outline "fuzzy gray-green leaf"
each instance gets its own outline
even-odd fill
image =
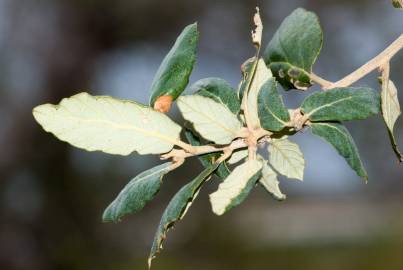
[[[293,88],[304,89],[311,85],[311,81],[309,75],[322,47],[323,33],[317,16],[313,13],[301,8],[298,8],[285,18],[266,48],[264,55],[265,62],[271,69],[273,73],[281,84],[287,89]]]
[[[378,114],[380,110],[380,96],[378,92],[370,88],[362,87],[343,87],[339,88],[335,88],[324,92],[317,92],[305,98],[301,106],[302,112],[312,121],[337,121],[360,120],[368,118],[370,116]]]
[[[177,221],[181,220],[197,195],[198,192],[203,184],[208,178],[217,168],[219,164],[212,164],[203,171],[192,181],[181,188],[171,200],[168,205],[164,212],[159,225],[157,229],[150,253],[148,262],[150,267],[152,260],[156,255],[161,250],[163,242],[166,238],[166,235],[169,229],[171,229]]]
[[[214,99],[214,100],[223,104],[227,106],[229,110],[235,114],[238,114],[240,110],[240,102],[235,91],[228,82],[222,79],[213,77],[211,78],[207,78],[199,80],[190,87],[190,91],[193,93]]]
[[[145,205],[148,201],[152,200],[159,191],[162,181],[162,177],[172,169],[172,162],[169,162],[159,165],[141,173],[131,180],[122,190],[116,198],[106,209],[103,214],[103,222],[118,222],[125,215],[139,212]]]
[[[368,179],[367,173],[361,161],[358,150],[355,144],[353,139],[348,131],[342,124],[338,123],[312,123],[311,126],[312,133],[320,137],[332,145],[336,149],[339,154],[345,158],[347,162],[350,166],[358,175],[366,180]]]
[[[150,104],[152,107],[159,96],[172,96],[174,101],[185,89],[189,81],[189,77],[192,71],[196,58],[196,52],[199,34],[197,28],[197,23],[188,25],[182,32],[169,52],[165,57],[158,70],[154,78],[151,88]]]
[[[258,113],[261,125],[264,129],[272,131],[279,131],[283,129],[287,124],[290,119],[288,111],[285,106],[283,100],[281,96],[277,90],[277,84],[274,78],[271,78],[263,85],[259,93],[258,98]]]

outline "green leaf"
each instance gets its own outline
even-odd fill
[[[392,0],[393,7],[400,9],[403,9],[403,0]]]
[[[208,154],[199,155],[198,158],[204,167],[206,168],[208,167],[218,159],[221,155],[220,153],[206,153]],[[187,128],[186,130],[185,128],[185,136],[187,140],[191,145],[196,146],[201,146],[202,144],[200,138],[199,138],[195,135],[193,131]],[[215,172],[216,175],[223,180],[224,179],[230,174],[230,171],[227,166],[225,161],[219,164],[219,166]]]
[[[148,107],[135,102],[125,100],[121,100],[106,96],[92,96],[86,93],[81,93],[68,98],[63,99],[59,105],[46,104],[34,108],[33,114],[37,122],[47,131],[52,133],[61,140],[88,151],[94,151],[98,150],[111,154],[127,155],[135,151],[141,154],[157,154],[169,152],[179,140],[179,135],[182,128],[165,115]]]
[[[267,192],[271,194],[274,198],[278,200],[282,200],[286,199],[286,195],[284,195],[281,191],[279,187],[279,181],[278,181],[276,172],[268,165],[266,160],[265,160],[260,155],[258,156],[261,161],[263,165],[262,170],[262,175],[260,179],[259,178],[259,183],[264,187]]]
[[[233,164],[235,164],[246,158],[248,155],[248,150],[246,149],[242,150],[240,150],[233,152],[230,158],[227,162],[232,165]]]
[[[258,97],[258,111],[261,125],[264,129],[272,131],[279,131],[283,129],[287,124],[290,120],[289,114],[284,104],[282,97],[277,90],[277,84],[274,78],[270,79],[263,85]]]
[[[349,87],[343,88],[336,88],[322,92],[317,92],[305,98],[301,106],[302,111],[310,121],[337,121],[360,120],[368,118],[370,116],[378,114],[380,110],[380,96],[378,92],[370,88],[360,87]]]
[[[250,127],[257,129],[261,127],[260,120],[258,114],[258,97],[260,90],[261,92],[262,87],[268,80],[272,78],[272,74],[265,64],[263,59],[259,59],[252,81],[248,90],[248,96],[247,101],[245,105],[244,111],[246,120],[249,121]]]
[[[391,80],[387,79],[386,82],[382,82],[381,102],[382,114],[387,127],[390,140],[394,151],[400,162],[402,162],[403,158],[401,153],[398,148],[396,140],[393,133],[394,126],[396,121],[401,113],[400,106],[397,94],[397,88]]]
[[[190,95],[188,96],[181,96],[178,100],[178,106],[184,118],[193,124],[194,129],[205,139],[220,144],[228,144],[235,138],[236,138],[241,127],[241,124],[236,115],[231,112],[226,106],[211,99],[198,95]]]
[[[305,89],[311,85],[311,81],[309,75],[312,71],[312,67],[316,60],[320,52],[322,46],[323,34],[319,21],[316,15],[301,8],[298,8],[285,18],[266,48],[264,55],[265,62],[270,68],[277,79],[286,89],[294,88],[301,89]]]
[[[244,62],[241,67],[242,75],[242,80],[239,85],[238,90],[238,94],[239,100],[242,100],[244,92],[248,90],[252,81],[253,77],[257,64],[257,57],[253,57]]]
[[[298,145],[297,144],[286,139],[272,139],[268,147],[269,155],[269,162],[271,166],[281,174],[286,176],[290,178],[294,178],[302,181],[304,172],[305,163],[303,155]]]
[[[210,195],[210,200],[212,207],[213,212],[218,215],[221,215],[232,208],[240,204],[247,196],[256,183],[259,178],[261,174],[262,164],[260,161],[254,160],[249,160],[235,168],[227,178],[219,185],[218,190]]]
[[[199,95],[211,98],[217,102],[221,103],[228,107],[229,110],[236,115],[239,114],[240,108],[240,102],[235,91],[228,82],[222,79],[218,78],[207,78],[199,80],[190,87],[190,91]]]
[[[154,78],[151,88],[150,104],[152,107],[159,96],[172,96],[174,101],[184,90],[189,82],[189,77],[192,71],[196,56],[196,52],[199,34],[197,28],[197,23],[188,25],[182,32],[171,49],[162,62]]]
[[[162,181],[162,177],[167,173],[172,170],[172,162],[169,162],[159,165],[141,173],[131,180],[122,190],[116,198],[106,209],[103,214],[103,222],[116,222],[120,221],[122,217],[128,214],[140,212],[139,211],[144,207],[147,202],[152,200],[159,191]]]
[[[195,179],[181,188],[172,199],[169,203],[167,207],[164,212],[159,225],[156,232],[149,257],[148,262],[150,268],[151,266],[151,261],[155,258],[157,253],[159,253],[162,248],[163,241],[166,239],[166,235],[169,230],[174,226],[176,222],[182,219],[196,197],[200,189],[204,183],[208,178],[217,168],[219,164],[212,164],[198,175]]]
[[[359,156],[358,150],[355,144],[353,139],[348,131],[342,124],[338,123],[312,123],[310,126],[313,134],[317,135],[332,145],[336,149],[339,154],[345,158],[347,162],[350,166],[358,175],[366,180],[368,177],[364,167]]]

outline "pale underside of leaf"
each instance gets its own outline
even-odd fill
[[[113,202],[105,209],[103,216],[103,221],[108,222],[112,221],[117,222],[124,216],[131,213],[136,213],[142,209],[148,201],[152,200],[159,191],[162,181],[162,177],[172,169],[173,162],[168,162],[150,169],[138,175],[129,182],[122,190]]]
[[[258,98],[259,92],[264,84],[272,77],[271,71],[267,67],[263,59],[259,59],[257,65],[250,87],[248,93],[248,98],[246,104],[246,108],[244,108],[245,112],[245,116],[248,122],[252,128],[260,128],[261,126],[258,114]]]
[[[396,140],[393,133],[395,123],[398,118],[401,114],[400,104],[398,98],[397,89],[395,85],[392,81],[385,77],[385,81],[382,82],[381,103],[382,112],[383,118],[387,126],[389,135],[393,149],[398,158],[401,163],[403,160],[402,154],[398,148]]]
[[[260,179],[259,178],[259,183],[264,187],[267,192],[271,194],[274,198],[278,200],[282,200],[286,199],[286,195],[284,195],[281,191],[279,187],[279,181],[278,181],[276,172],[266,163],[268,162],[262,159],[263,166],[262,169],[262,175]]]
[[[269,155],[269,162],[271,166],[281,174],[286,176],[290,178],[294,178],[302,181],[304,172],[305,163],[303,155],[298,145],[286,139],[273,139],[270,143],[268,147]]]
[[[261,47],[261,43],[262,37],[263,26],[260,15],[259,8],[256,8],[256,12],[254,16],[254,23],[256,27],[252,32],[252,40],[255,45],[259,48]]]
[[[92,96],[86,93],[81,93],[68,98],[63,99],[59,105],[46,104],[34,108],[33,114],[38,123],[47,131],[52,133],[61,140],[88,151],[101,151],[111,154],[127,155],[135,151],[141,154],[158,154],[170,151],[179,140],[179,135],[182,128],[165,115],[150,108],[140,104],[131,101],[121,100],[106,96]]]
[[[237,197],[242,196],[243,192],[250,188],[254,183],[250,183],[257,181],[257,176],[259,176],[262,168],[262,162],[257,160],[249,160],[235,168],[227,178],[219,185],[218,190],[210,195],[210,200],[212,207],[213,212],[218,215],[222,215],[227,211],[241,202]]]
[[[382,113],[385,121],[389,129],[393,131],[395,123],[397,119],[400,115],[401,113],[400,106],[397,94],[397,89],[394,83],[390,80],[387,82],[382,84],[382,91],[381,95],[382,99]]]
[[[241,129],[241,124],[236,115],[235,115],[224,105],[209,98],[197,95],[191,95],[189,96],[182,96],[178,98],[178,106],[184,118],[193,124],[195,130],[204,138],[210,141],[212,141],[218,144],[227,144],[237,137],[240,129]]]
[[[230,158],[227,162],[229,164],[234,164],[239,162],[244,159],[248,156],[248,150],[246,149],[242,150],[241,150],[234,152],[233,153]]]

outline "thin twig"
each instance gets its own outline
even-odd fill
[[[164,159],[175,158],[185,158],[193,156],[201,155],[209,153],[218,152],[222,152],[230,150],[235,150],[240,148],[244,148],[248,146],[244,139],[237,139],[230,144],[222,147],[214,145],[194,146],[192,146],[192,151],[187,151],[187,149],[182,147],[184,149],[173,149],[169,152],[165,154],[161,155],[161,159],[166,160]]]
[[[391,59],[397,52],[403,48],[403,33],[396,40],[383,51],[378,55],[356,70],[350,74],[346,76],[340,80],[325,87],[322,89],[326,90],[337,87],[346,87],[352,84],[374,70],[379,68]]]
[[[329,86],[334,83],[332,82],[331,82],[322,78],[321,77],[317,75],[312,72],[312,73],[309,74],[310,77],[312,81],[318,84],[323,88],[329,87]]]

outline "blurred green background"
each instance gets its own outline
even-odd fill
[[[147,102],[152,79],[161,61],[184,26],[198,20],[201,34],[198,56],[191,83],[203,77],[218,76],[227,80],[235,87],[240,79],[240,65],[255,52],[250,40],[254,7],[259,4],[264,24],[264,35],[266,44],[283,18],[300,5],[319,14],[324,31],[324,46],[314,70],[318,74],[330,80],[337,80],[373,57],[400,35],[403,28],[403,12],[394,9],[388,0],[323,1],[283,0],[264,1],[156,0],[0,0],[0,270],[27,269],[99,269],[106,270],[147,269],[146,260],[159,219],[168,201],[179,188],[196,176],[201,167],[197,160],[188,160],[184,166],[167,176],[159,196],[139,214],[128,217],[118,224],[102,224],[101,217],[103,210],[129,180],[143,170],[159,163],[158,157],[133,155],[128,157],[112,156],[75,149],[44,132],[34,121],[31,111],[34,106],[47,102],[56,103],[62,98],[83,91]],[[203,190],[183,221],[170,232],[162,255],[154,261],[154,269],[289,269],[308,270],[403,269],[403,169],[398,164],[389,145],[383,122],[379,116],[360,122],[348,124],[370,176],[368,185],[363,183],[329,145],[307,132],[294,136],[306,156],[306,170],[304,183],[281,178],[281,188],[289,196],[285,202],[276,202],[260,188],[256,188],[243,204],[220,218],[211,213],[207,195],[217,187],[217,181],[210,182]],[[403,92],[403,51],[393,59],[391,77]],[[284,93],[288,107],[296,107],[306,93]],[[375,73],[358,83],[378,88]],[[399,141],[403,146],[403,120],[399,119],[395,131]],[[171,115],[178,121],[182,121],[174,107]]]

